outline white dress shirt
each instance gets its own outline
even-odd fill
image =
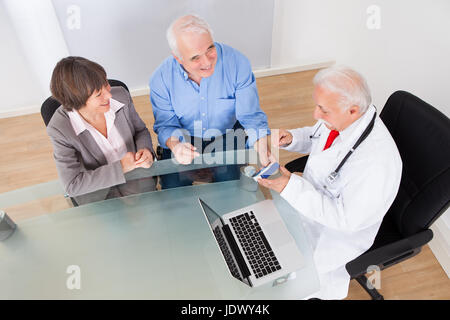
[[[86,130],[88,130],[105,156],[108,164],[111,164],[117,161],[120,161],[126,153],[127,149],[124,141],[114,124],[116,112],[123,107],[123,104],[118,101],[111,98],[110,101],[110,110],[105,113],[106,124],[107,128],[107,138],[91,125],[75,110],[68,112],[71,124],[76,134],[77,135]]]
[[[348,159],[341,169],[338,179],[332,184],[327,182],[328,175],[333,172],[367,127],[376,111],[371,105],[367,112],[359,119],[339,134],[329,149],[323,150],[330,131],[319,121],[315,126],[290,130],[293,136],[292,144],[283,149],[310,154],[302,177],[293,174],[281,194],[303,217],[305,231],[309,236],[314,252],[314,258],[321,282],[321,291],[316,297],[327,299],[343,299],[347,294],[350,277],[345,269],[345,264],[362,254],[371,247],[385,214],[395,199],[400,184],[402,169],[402,163],[396,144],[382,121],[377,117],[372,131]]]

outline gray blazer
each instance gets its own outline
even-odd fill
[[[64,108],[60,106],[53,115],[47,127],[47,132],[51,139],[53,146],[56,165],[59,176],[65,190],[69,196],[74,197],[78,204],[84,204],[89,202],[98,201],[114,197],[155,190],[155,179],[151,178],[126,182],[120,161],[108,164],[105,156],[88,130],[83,131],[77,136],[70,122],[70,118]],[[112,98],[124,104],[122,108],[117,111],[114,124],[124,140],[128,152],[134,153],[143,148],[147,148],[155,155],[152,145],[150,134],[144,123],[135,110],[131,97],[123,87],[113,87],[111,90]]]

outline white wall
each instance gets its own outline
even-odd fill
[[[3,1],[0,1],[0,38],[2,42],[0,53],[0,68],[1,72],[0,83],[0,109],[4,112],[16,110],[23,107],[33,105],[43,97],[43,93],[38,85],[38,81],[28,64],[10,19],[6,12]]]
[[[171,54],[165,35],[167,28],[174,19],[184,14],[195,12],[207,20],[214,32],[215,41],[223,42],[232,46],[244,53],[250,60],[254,68],[267,68],[270,64],[272,24],[274,0],[152,0],[94,0],[52,0],[71,55],[79,55],[93,60],[103,65],[110,77],[124,81],[132,90],[137,89],[147,88],[150,76],[163,60]],[[67,9],[70,5],[75,5],[79,8],[80,28],[68,28],[66,22],[68,18]]]
[[[7,12],[14,28],[16,36],[21,44],[23,54],[28,62],[29,67],[32,69],[38,80],[38,84],[41,90],[46,96],[50,95],[49,85],[53,69],[57,61],[69,54],[51,0],[30,1],[28,0],[3,0]]]
[[[448,96],[450,81],[450,1],[446,0],[377,0],[277,0],[275,4],[274,29],[272,47],[272,67],[296,64],[300,61],[314,59],[323,60],[334,59],[339,64],[346,64],[360,71],[369,81],[376,106],[382,107],[390,94],[399,89],[410,91],[450,116],[450,100]],[[369,6],[376,4],[381,8],[381,30],[370,30],[365,26],[369,15],[365,12]]]
[[[391,93],[400,89],[409,91],[435,107],[450,117],[450,1],[446,0],[376,0],[276,0],[274,11],[274,23],[272,47],[272,67],[293,65],[311,60],[335,60],[337,64],[349,65],[362,73],[366,78],[371,88],[374,103],[380,111]],[[433,226],[436,230],[435,234],[450,235],[450,209]],[[373,12],[367,13],[367,9],[372,5],[377,5],[380,10],[380,29],[368,29],[367,20],[373,18]],[[442,241],[444,247],[442,251],[447,262],[450,245],[448,237],[435,240]]]
[[[151,74],[170,53],[165,36],[166,30],[172,20],[181,15],[188,13],[197,13],[205,18],[213,28],[215,40],[231,45],[244,53],[250,60],[254,69],[270,67],[272,25],[274,0],[117,0],[113,1],[105,0],[0,0],[0,34],[2,42],[0,53],[0,64],[3,77],[0,81],[0,118],[15,115],[39,112],[41,103],[49,94],[49,82],[54,65],[61,57],[69,55],[79,55],[103,64],[110,78],[123,80],[131,90],[143,94],[148,93],[148,82]]]

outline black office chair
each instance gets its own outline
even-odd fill
[[[45,124],[46,128],[52,117],[55,112],[61,105],[61,103],[57,101],[57,100],[50,96],[43,103],[41,107],[41,115]],[[124,88],[129,92],[129,90],[127,86],[122,82],[118,80],[111,79],[107,79],[111,87],[118,86],[120,86]],[[74,198],[70,197],[71,202],[74,206],[78,206]],[[68,197],[67,195],[64,196]]]
[[[372,247],[359,257],[347,263],[346,268],[352,279],[356,279],[371,297],[375,300],[384,299],[375,288],[371,289],[367,284],[366,274],[369,266],[377,266],[382,270],[417,255],[423,246],[433,238],[433,233],[430,227],[450,205],[450,119],[430,105],[410,93],[403,91],[397,91],[391,95],[380,115],[398,147],[403,163],[403,168],[401,182],[397,196],[384,218]],[[303,172],[307,157],[302,157],[287,164],[286,168],[292,172]]]
[[[292,173],[295,172],[303,172],[309,157],[308,155],[305,155],[290,162],[285,165],[285,168]]]

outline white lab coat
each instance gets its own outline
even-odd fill
[[[381,119],[377,116],[373,130],[349,158],[341,169],[338,179],[332,184],[326,184],[326,177],[337,168],[340,162],[355,143],[369,124],[375,111],[375,107],[371,105],[364,115],[339,134],[329,149],[322,152],[330,131],[319,121],[315,126],[290,130],[293,136],[293,142],[283,149],[310,154],[302,177],[293,174],[281,195],[302,215],[305,231],[308,235],[314,252],[314,259],[321,283],[321,290],[313,296],[323,299],[342,299],[347,296],[350,277],[345,268],[345,264],[362,254],[372,245],[383,218],[396,196],[400,184],[402,169],[401,158],[395,143]],[[309,137],[319,128],[313,138]]]

